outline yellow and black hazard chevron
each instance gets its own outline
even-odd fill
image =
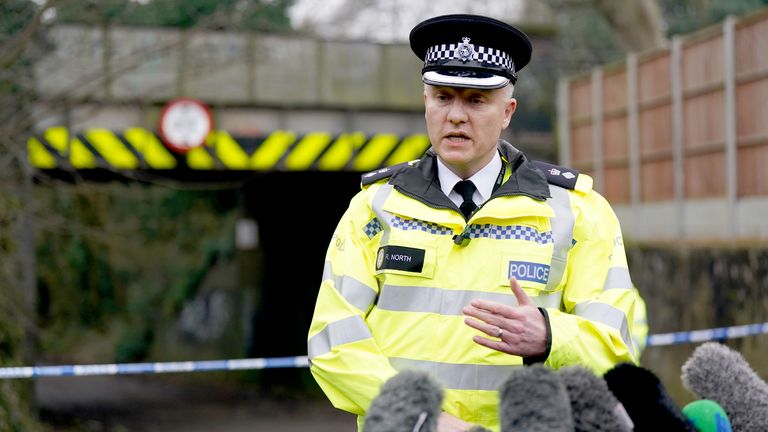
[[[71,170],[106,169],[118,171],[125,170],[215,170],[260,171],[347,171],[364,172],[419,158],[429,146],[428,136],[421,134],[401,136],[393,134],[377,134],[369,135],[359,132],[336,134],[317,132],[302,134],[278,130],[261,137],[235,137],[224,131],[214,131],[207,137],[206,144],[182,155],[174,153],[164,146],[156,132],[141,128],[130,128],[120,132],[97,128],[74,133],[63,127],[53,127],[28,139],[28,160],[33,167],[42,170],[54,169]]]

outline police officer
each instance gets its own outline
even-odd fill
[[[634,299],[619,224],[607,201],[591,188],[591,179],[572,170],[533,161],[500,137],[516,110],[517,102],[512,96],[518,73],[531,59],[532,45],[525,33],[505,23],[483,16],[451,15],[429,19],[417,25],[410,34],[411,49],[424,63],[422,74],[426,124],[432,146],[420,160],[363,175],[362,186],[339,223],[329,247],[308,341],[312,375],[336,407],[357,414],[359,429],[366,410],[384,381],[404,369],[424,369],[438,379],[445,389],[444,410],[437,425],[440,431],[467,430],[473,423],[498,431],[498,388],[514,367],[540,362],[552,368],[581,363],[599,374],[620,362],[635,362],[630,327]]]

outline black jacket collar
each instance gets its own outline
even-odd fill
[[[455,205],[441,190],[438,179],[436,155],[433,148],[429,148],[419,163],[405,168],[397,172],[391,177],[390,182],[398,191],[432,207],[456,209]],[[543,201],[550,197],[548,183],[544,174],[540,171],[527,159],[523,153],[504,140],[499,140],[498,150],[511,172],[509,179],[504,183],[492,194],[491,199],[501,196],[523,195],[538,200]]]

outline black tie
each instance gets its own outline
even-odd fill
[[[461,180],[454,186],[454,190],[462,196],[463,201],[459,207],[460,210],[466,219],[468,219],[472,213],[477,207],[472,198],[476,188],[472,181],[468,180]]]

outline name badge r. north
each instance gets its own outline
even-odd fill
[[[509,265],[508,278],[514,277],[520,281],[526,281],[546,284],[548,280],[550,270],[550,266],[538,263],[525,262],[521,261],[509,261]]]
[[[425,255],[425,250],[421,249],[399,246],[388,245],[380,247],[377,254],[376,265],[376,269],[381,270],[385,269],[396,270],[411,272],[422,272]]]

